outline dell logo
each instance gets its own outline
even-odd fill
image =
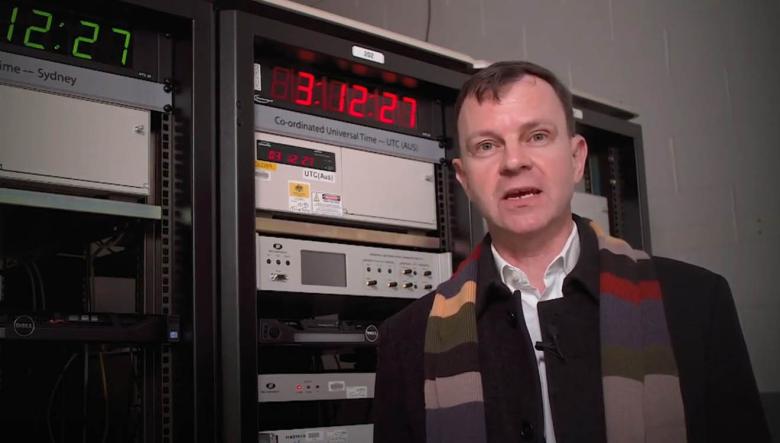
[[[273,248],[277,250],[281,250],[283,248],[282,244],[278,243],[274,243],[273,246]]]
[[[366,327],[364,331],[364,336],[366,341],[370,343],[373,343],[377,341],[379,337],[379,332],[376,326],[372,324]]]
[[[26,337],[32,335],[35,330],[35,322],[31,316],[25,315],[21,315],[14,320],[13,325],[14,332],[21,337]]]
[[[272,390],[276,388],[276,387],[275,383],[268,383],[267,382],[266,387],[268,390]]]

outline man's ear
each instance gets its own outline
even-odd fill
[[[588,147],[585,138],[578,134],[575,134],[571,139],[572,158],[574,173],[574,183],[578,183],[583,177],[585,164],[588,153]]]
[[[456,174],[456,178],[461,185],[464,191],[471,201],[471,195],[467,173],[465,171],[462,159],[460,158],[456,158],[452,161]]]

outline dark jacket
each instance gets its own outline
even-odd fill
[[[678,367],[689,442],[769,442],[770,436],[730,290],[724,278],[705,269],[670,259],[653,257],[657,275],[661,285],[672,344]],[[599,320],[599,266],[597,237],[581,218],[576,217],[582,249],[578,263],[564,281],[562,298],[537,304],[543,341],[552,342],[551,331],[557,330],[557,345],[560,355],[545,350],[545,359],[552,416],[557,443],[606,442],[600,359]],[[539,377],[532,343],[523,318],[519,294],[511,294],[498,275],[490,248],[487,242],[479,258],[476,307],[480,358],[488,439],[492,443],[543,441],[543,417]],[[428,294],[389,319],[382,326],[374,406],[375,422],[374,443],[425,443],[425,427],[423,353],[426,323],[434,295]]]

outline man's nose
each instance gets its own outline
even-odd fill
[[[501,172],[505,174],[512,174],[520,172],[525,169],[531,169],[533,164],[526,147],[519,143],[508,143],[505,147],[501,161]]]

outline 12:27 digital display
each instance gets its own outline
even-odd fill
[[[109,23],[70,12],[47,7],[25,5],[20,2],[9,2],[0,0],[0,42],[68,56],[84,60],[90,60],[130,69],[132,62],[133,32],[127,27],[114,23]]]

